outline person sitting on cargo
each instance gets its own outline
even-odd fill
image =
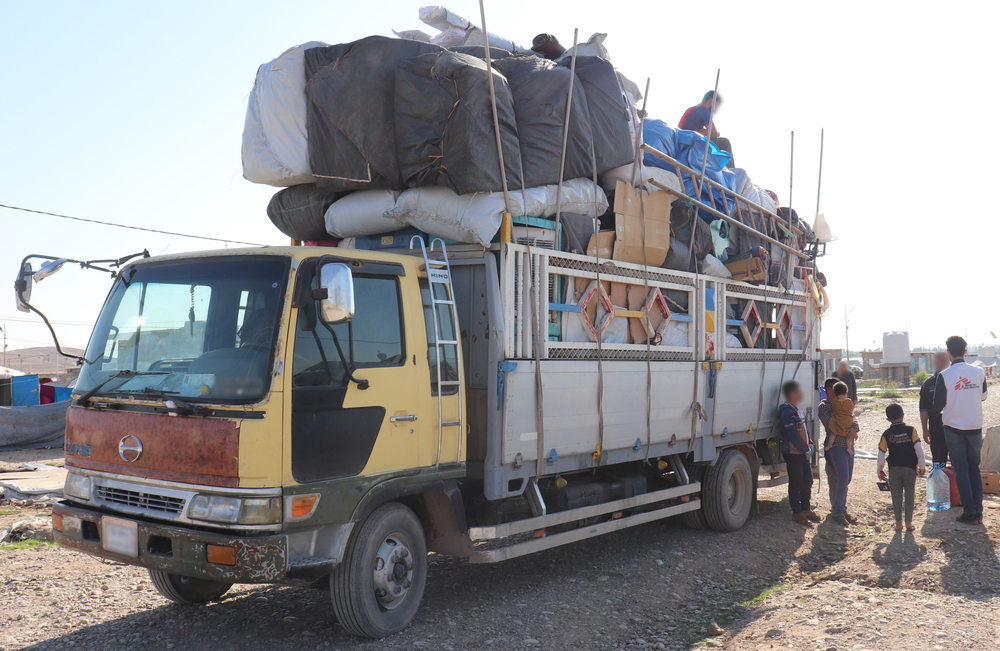
[[[713,112],[713,103],[716,112],[722,104],[722,97],[713,91],[709,91],[704,95],[701,103],[691,107],[686,110],[679,121],[678,128],[693,131],[709,137],[712,142],[720,149],[730,154],[731,159],[727,165],[730,169],[735,166],[732,147],[729,139],[721,137],[712,120]]]
[[[781,426],[780,441],[788,475],[788,492],[793,521],[811,528],[813,522],[820,522],[821,518],[811,509],[811,491],[813,479],[809,457],[812,441],[806,426],[804,414],[798,405],[804,401],[804,394],[800,384],[795,381],[788,381],[782,387],[782,393],[786,401],[778,407],[778,416]]]

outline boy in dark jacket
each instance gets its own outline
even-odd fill
[[[809,454],[812,441],[805,425],[805,418],[798,406],[805,398],[799,382],[790,381],[783,384],[782,391],[786,401],[778,408],[778,417],[781,427],[781,447],[788,474],[788,489],[789,501],[792,512],[792,520],[807,527],[812,527],[812,522],[820,522],[821,518],[811,509],[811,489],[813,482],[812,471],[809,460]]]
[[[886,416],[891,424],[890,428],[884,432],[879,443],[877,471],[880,480],[888,480],[891,494],[895,519],[895,530],[903,530],[904,516],[907,531],[913,531],[912,518],[914,507],[916,475],[923,477],[925,473],[925,458],[921,443],[921,439],[915,428],[905,424],[903,407],[895,403],[886,407]],[[887,476],[884,470],[887,462],[889,469]]]

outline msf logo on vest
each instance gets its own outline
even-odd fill
[[[958,391],[961,390],[974,389],[979,388],[978,384],[973,383],[965,377],[961,377],[955,385],[954,390]]]
[[[143,451],[143,447],[139,438],[133,435],[127,435],[120,440],[118,447],[119,454],[122,459],[127,462],[136,462],[141,456]]]

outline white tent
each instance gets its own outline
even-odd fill
[[[23,372],[13,369],[1,366],[0,367],[0,379],[8,379],[14,377],[26,375]]]

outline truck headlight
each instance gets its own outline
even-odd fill
[[[90,477],[74,473],[68,473],[64,485],[64,494],[67,496],[87,501],[91,500],[92,481]]]
[[[281,522],[281,509],[280,498],[246,498],[199,494],[192,498],[188,507],[188,517],[192,519],[237,524],[275,524]]]

